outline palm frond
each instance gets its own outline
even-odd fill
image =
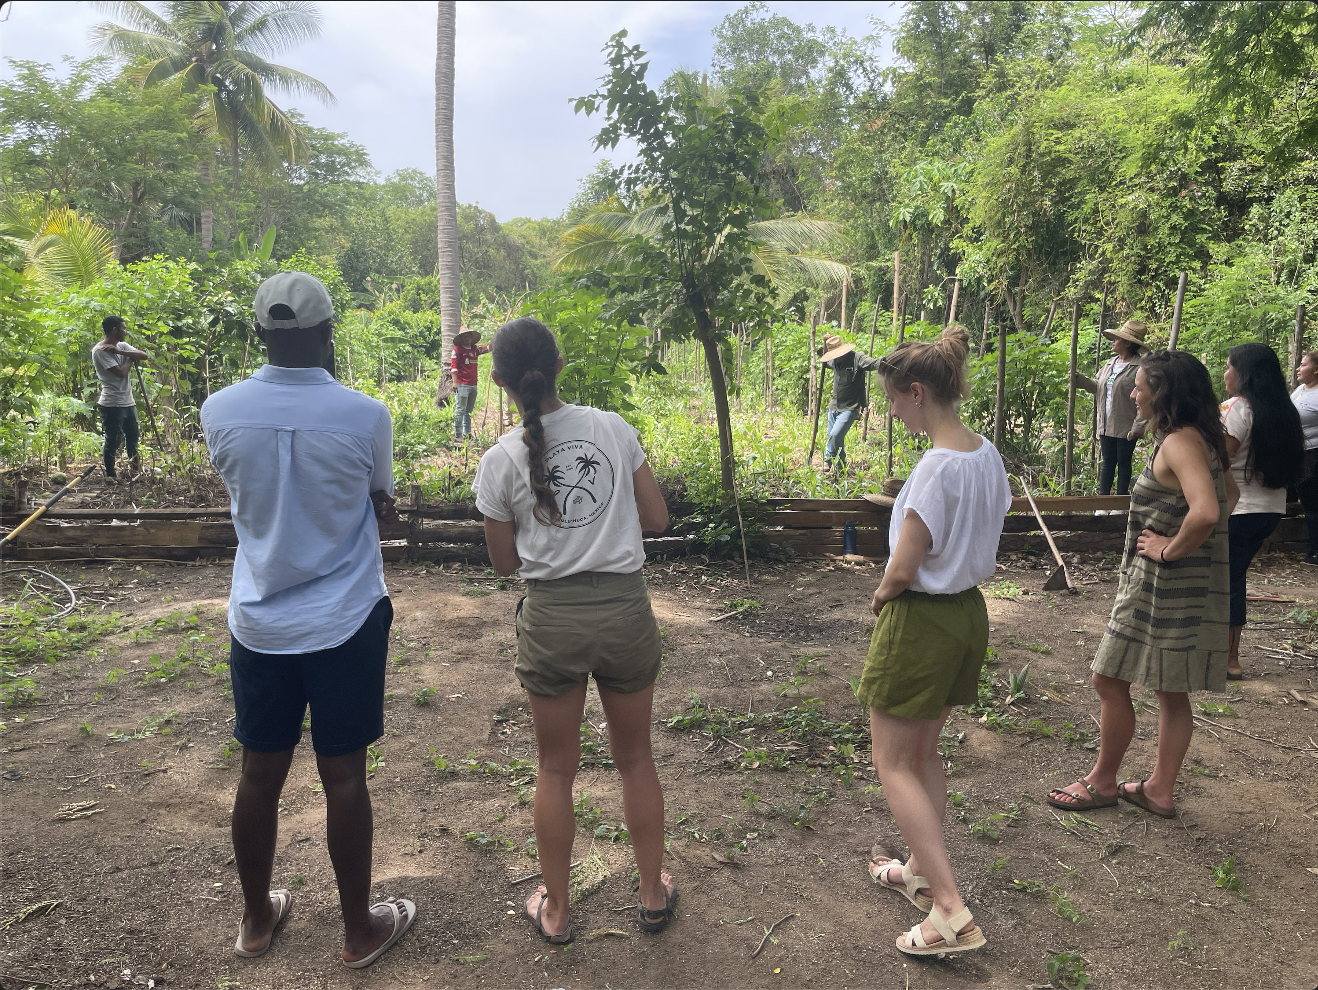
[[[232,52],[232,58],[260,78],[265,85],[278,92],[284,92],[293,95],[307,95],[318,99],[332,106],[337,102],[335,96],[323,82],[307,74],[291,68],[269,62],[252,52],[239,49]]]
[[[57,291],[75,287],[85,287],[101,279],[115,264],[113,239],[109,230],[67,207],[50,211],[27,247],[25,273],[44,288]]]
[[[93,27],[92,36],[101,52],[132,61],[143,59],[157,60],[167,58],[191,58],[191,52],[182,41],[170,36],[164,36],[149,32],[130,30],[109,22]]]
[[[748,225],[748,233],[758,243],[771,244],[791,253],[810,252],[839,238],[844,230],[840,224],[802,214],[798,214],[769,220],[755,221]]]
[[[132,31],[154,34],[161,37],[175,37],[170,21],[162,17],[145,4],[131,0],[93,0],[91,6],[126,24]],[[107,27],[120,28],[117,24],[104,23],[93,27],[92,32],[93,38],[97,38],[101,30]]]
[[[764,246],[758,246],[750,252],[754,269],[765,276],[776,288],[813,288],[828,291],[836,291],[851,281],[851,270],[849,266],[831,259],[815,256],[778,251]]]
[[[313,40],[321,36],[321,15],[317,4],[308,2],[279,2],[275,3],[250,3],[241,5],[255,14],[249,21],[230,16],[235,28],[235,45],[258,54],[276,55],[302,42]]]

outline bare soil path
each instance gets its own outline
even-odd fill
[[[1227,694],[1193,698],[1205,710],[1178,793],[1180,817],[1166,822],[1125,806],[1078,816],[1051,812],[1042,796],[1088,770],[1098,705],[1085,679],[1115,588],[1110,555],[1079,562],[1080,596],[1042,595],[1043,562],[1021,555],[1002,567],[991,601],[994,697],[978,714],[956,713],[945,733],[952,803],[945,826],[955,868],[989,947],[949,961],[905,960],[892,942],[920,916],[899,897],[870,884],[864,862],[874,840],[902,848],[868,759],[867,723],[847,683],[864,665],[877,567],[812,561],[759,567],[749,590],[735,567],[684,560],[646,568],[666,644],[653,728],[671,846],[667,864],[683,890],[678,922],[656,939],[636,930],[631,853],[619,831],[621,802],[596,700],[587,709],[577,876],[577,945],[552,951],[516,912],[533,888],[532,819],[535,750],[527,706],[510,671],[518,584],[498,581],[482,568],[388,565],[395,612],[386,725],[374,772],[376,892],[414,899],[421,915],[415,929],[374,968],[356,973],[340,966],[338,904],[324,841],[324,807],[308,745],[298,755],[285,793],[275,883],[294,888],[295,908],[266,958],[240,961],[231,950],[241,908],[228,823],[238,772],[225,667],[228,564],[53,565],[100,614],[122,613],[116,632],[35,673],[41,702],[4,713],[0,748],[0,926],[0,986],[197,987],[741,986],[1014,987],[1048,984],[1047,959],[1060,952],[1080,953],[1096,987],[1314,987],[1318,968],[1318,674],[1309,658],[1285,662],[1262,651],[1314,636],[1301,611],[1318,599],[1318,571],[1277,553],[1259,560],[1253,588],[1295,602],[1253,603],[1244,659],[1250,678]],[[1132,779],[1151,768],[1156,718],[1148,695],[1126,769]],[[1028,697],[1009,710],[1000,703],[1011,674],[1030,662]],[[788,915],[753,960],[767,927]],[[14,921],[29,906],[59,902]]]

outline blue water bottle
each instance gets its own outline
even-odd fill
[[[844,535],[843,544],[844,554],[849,555],[855,555],[857,548],[857,535],[856,524],[854,520],[846,520],[844,527]]]

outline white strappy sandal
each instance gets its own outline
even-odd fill
[[[967,951],[986,945],[986,939],[977,924],[965,932],[958,934],[959,929],[972,920],[972,915],[968,908],[964,908],[949,919],[944,918],[940,911],[935,907],[929,912],[928,919],[942,939],[931,944],[925,942],[920,924],[914,925],[910,931],[897,938],[896,947],[904,953],[917,956],[930,955],[942,955],[946,953]]]
[[[931,896],[919,893],[920,888],[929,888],[928,879],[913,874],[908,863],[904,863],[895,857],[889,857],[887,862],[878,865],[871,861],[868,865],[868,871],[873,881],[884,887],[901,893],[911,903],[921,910],[928,911],[934,906]],[[896,884],[888,881],[886,877],[890,868],[901,866],[902,884]]]

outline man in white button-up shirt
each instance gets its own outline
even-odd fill
[[[391,420],[384,404],[338,384],[325,368],[332,365],[333,304],[322,282],[302,272],[283,272],[262,283],[256,295],[257,334],[266,344],[269,362],[248,379],[212,395],[203,406],[201,420],[210,455],[229,493],[238,541],[229,605],[230,665],[236,712],[235,736],[243,746],[243,767],[232,818],[233,845],[246,905],[235,949],[240,957],[263,955],[292,905],[290,891],[269,889],[276,843],[278,801],[310,705],[313,745],[327,801],[328,847],[338,883],[345,927],[342,961],[357,969],[371,964],[414,923],[417,911],[413,902],[392,898],[370,907],[372,812],[366,781],[366,748],[382,735],[385,670],[392,610],[384,580],[377,519],[394,519]]]

